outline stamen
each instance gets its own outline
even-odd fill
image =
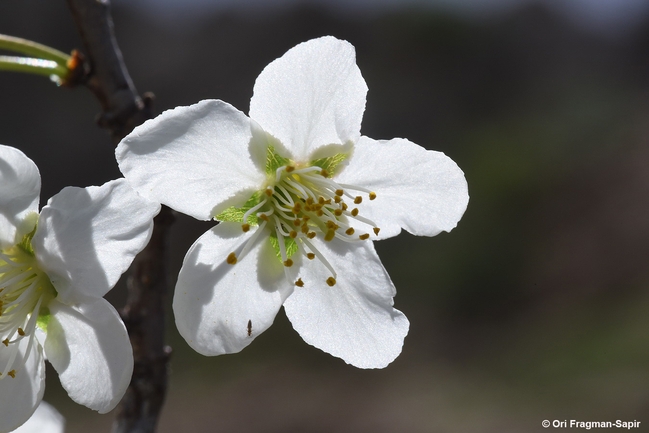
[[[233,252],[231,252],[227,257],[226,262],[231,265],[233,265],[237,263],[237,258],[235,253]]]
[[[368,239],[370,235],[366,233],[367,234],[363,234],[359,236],[359,239],[363,240],[367,240]]]
[[[242,231],[244,232],[248,232],[250,229],[250,225],[246,223],[242,224]]]
[[[354,203],[356,204],[360,204],[362,201],[362,197],[360,196],[356,196],[354,199]]]
[[[380,231],[380,228],[378,227],[374,227],[373,230],[376,236],[377,235],[378,235]]]
[[[328,277],[330,278],[327,278],[326,283],[331,287],[333,287],[336,283],[336,282],[335,278],[331,277]]]
[[[375,192],[370,192],[369,194],[369,198],[370,200],[374,200],[376,197],[377,196]]]
[[[301,278],[297,278],[299,279],[295,282],[295,285],[299,287],[303,287],[304,285],[304,283]]]

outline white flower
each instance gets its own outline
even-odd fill
[[[117,312],[103,297],[115,284],[135,256],[148,242],[152,229],[152,218],[159,210],[159,204],[150,202],[137,195],[124,179],[109,182],[100,187],[79,188],[69,187],[52,197],[39,213],[40,175],[34,163],[20,151],[12,147],[0,146],[0,296],[0,431],[9,431],[24,423],[35,410],[44,395],[45,356],[59,374],[60,381],[72,399],[102,413],[109,411],[119,402],[129,383],[133,366],[132,351],[126,330]]]
[[[118,147],[116,153],[121,172],[140,194],[201,220],[215,219],[222,222],[199,238],[188,251],[178,278],[173,303],[177,327],[190,346],[206,356],[238,352],[271,325],[282,304],[294,328],[306,342],[361,368],[386,367],[400,352],[409,324],[404,314],[392,307],[395,289],[370,241],[396,236],[402,228],[414,234],[430,236],[453,229],[465,210],[469,199],[463,172],[443,153],[429,151],[405,139],[378,141],[359,135],[367,87],[356,64],[354,48],[346,42],[328,36],[300,44],[266,67],[257,79],[250,107],[250,118],[223,101],[209,100],[171,110],[135,129]]]
[[[65,419],[55,408],[44,401],[41,402],[31,417],[25,423],[15,430],[11,433],[64,433]]]

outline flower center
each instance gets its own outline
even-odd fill
[[[330,286],[335,286],[337,274],[326,258],[316,247],[312,241],[317,236],[327,242],[337,239],[346,242],[359,242],[370,238],[370,231],[357,231],[360,224],[351,224],[355,221],[362,223],[361,227],[367,227],[377,236],[380,230],[374,222],[360,215],[357,207],[364,199],[363,195],[350,194],[351,192],[364,194],[370,201],[376,199],[376,193],[363,188],[351,185],[339,184],[330,178],[327,169],[314,165],[302,167],[289,163],[278,167],[265,188],[258,196],[253,196],[240,221],[244,232],[249,231],[251,225],[259,224],[259,228],[248,241],[239,254],[231,253],[225,261],[233,265],[246,254],[257,236],[267,227],[271,231],[270,239],[278,252],[279,257],[286,268],[294,265],[291,256],[299,250],[308,260],[319,259],[333,275],[325,281]],[[304,286],[304,282],[300,279],[294,283],[300,287]]]
[[[7,361],[5,365],[0,365],[0,380],[8,376],[15,377],[17,370],[15,365],[21,341],[28,339],[25,357],[21,362],[26,362],[31,350],[40,313],[46,310],[47,304],[56,296],[56,292],[48,277],[38,266],[33,252],[26,249],[21,244],[0,252],[0,337],[1,341],[0,350],[8,351],[8,356],[3,356]]]

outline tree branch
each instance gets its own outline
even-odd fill
[[[167,235],[174,218],[173,211],[163,205],[161,212],[154,220],[154,230],[149,244],[134,260],[128,282],[127,304],[122,313],[132,344],[135,364],[133,376],[127,392],[118,407],[112,433],[154,433],[165,398],[168,373],[168,362],[171,349],[164,346],[165,301],[168,285],[165,271]],[[83,74],[77,75],[76,82],[68,85],[83,84],[89,88],[101,104],[102,112],[98,118],[98,125],[110,131],[112,139],[115,145],[136,126],[152,117],[152,95],[139,96],[126,69],[114,35],[109,0],[66,0],[82,37],[87,62]]]

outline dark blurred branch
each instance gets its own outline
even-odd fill
[[[151,103],[153,98],[145,96],[143,100],[139,95],[134,86],[123,61],[121,52],[117,44],[114,34],[109,0],[67,0],[73,16],[82,38],[87,58],[88,71],[82,82],[94,93],[100,103],[103,111],[98,118],[99,125],[110,130],[115,145],[136,126],[152,117]]]
[[[117,409],[117,416],[113,428],[113,433],[145,433],[154,432],[164,401],[166,392],[170,349],[164,346],[165,301],[167,290],[166,272],[165,272],[167,233],[174,218],[171,210],[165,206],[154,220],[154,231],[149,244],[134,260],[129,278],[127,303],[122,314],[130,336],[135,361],[134,372],[129,388]],[[83,41],[86,58],[85,74],[78,76],[78,82],[69,84],[82,84],[89,88],[100,102],[102,110],[97,122],[100,126],[109,130],[115,145],[137,125],[152,117],[152,96],[141,98],[136,91],[125,66],[114,35],[109,0],[67,0]]]

